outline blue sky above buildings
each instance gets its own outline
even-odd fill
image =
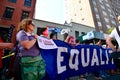
[[[64,0],[37,0],[35,14],[35,19],[38,19],[52,22],[64,24],[65,20],[64,22]]]

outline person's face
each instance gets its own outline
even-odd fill
[[[52,39],[56,39],[56,38],[55,34]]]
[[[74,38],[70,38],[70,41],[69,39],[68,44],[73,45],[75,44],[75,39]]]
[[[44,36],[47,37],[48,37],[49,32],[48,32],[47,28],[43,33]]]
[[[33,32],[35,27],[34,25],[30,24],[28,26],[28,30],[31,32]]]

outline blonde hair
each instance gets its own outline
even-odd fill
[[[32,19],[23,19],[19,24],[17,30],[17,32],[21,30],[27,31],[27,29],[28,25],[32,24]]]

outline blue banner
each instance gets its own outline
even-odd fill
[[[66,43],[62,41],[58,40],[54,40],[54,41],[58,48],[54,49],[42,49],[40,50],[43,58],[45,60],[46,66],[46,71],[49,76],[50,79],[48,80],[64,80],[68,77],[76,76],[79,75],[83,74],[87,72],[93,72],[104,69],[111,69],[115,68],[113,61],[114,60],[109,60],[109,58],[110,54],[108,54],[112,52],[112,50],[110,49],[105,49],[99,46],[93,45],[80,45],[73,47]]]

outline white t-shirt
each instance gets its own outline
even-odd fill
[[[120,49],[120,37],[118,33],[117,32],[116,27],[111,33],[109,36],[117,41],[117,42],[119,46]],[[119,27],[119,32],[120,30],[120,25]]]

